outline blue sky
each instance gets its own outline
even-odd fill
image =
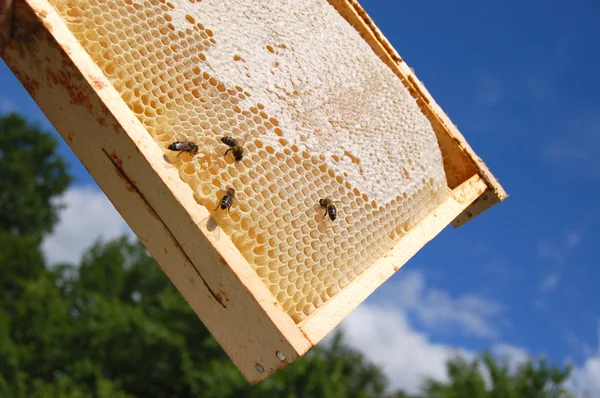
[[[416,329],[426,332],[431,342],[459,346],[476,351],[501,342],[524,348],[533,354],[544,353],[557,363],[569,358],[579,364],[598,353],[600,314],[600,270],[597,251],[593,247],[599,236],[600,216],[600,160],[594,156],[600,149],[600,83],[596,73],[600,68],[600,54],[598,50],[600,2],[587,1],[559,2],[554,1],[456,2],[398,2],[378,0],[364,0],[360,2],[393,45],[501,182],[510,195],[508,199],[459,229],[448,228],[428,245],[367,301],[372,304],[395,303],[399,298],[398,288],[413,271],[426,281],[428,294],[420,297],[432,303],[444,302],[444,297],[458,297],[456,306],[473,309],[485,319],[489,331],[473,335],[457,327],[441,327],[434,319],[445,316],[443,312],[428,312],[416,303],[405,314]],[[0,113],[15,110],[51,129],[43,115],[6,66],[0,62]],[[76,186],[94,185],[93,181],[61,139],[61,152],[72,165]],[[472,297],[482,300],[486,308],[477,307]]]
[[[507,324],[498,323],[501,338],[559,361],[566,357],[581,361],[586,354],[585,346],[596,347],[600,317],[599,259],[593,243],[598,240],[600,179],[600,160],[594,156],[600,147],[600,80],[595,76],[600,67],[600,52],[595,50],[600,33],[600,3],[589,1],[562,2],[520,1],[492,2],[463,1],[455,2],[396,2],[364,0],[361,4],[461,131],[497,177],[511,196],[505,201],[458,230],[447,229],[415,257],[403,270],[422,270],[433,284],[453,293],[474,292],[504,304]],[[436,337],[475,349],[484,348],[491,341],[484,339],[474,340],[444,335]]]

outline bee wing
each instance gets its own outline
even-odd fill
[[[184,134],[180,131],[176,131],[172,130],[169,128],[165,128],[164,131],[166,134],[172,137],[169,143],[173,143],[179,141],[187,141],[187,139]]]
[[[177,142],[183,142],[185,143],[191,140],[182,133],[183,132],[177,131],[169,131],[169,129],[164,129],[166,134],[170,135],[172,137],[171,140],[166,143],[165,149],[168,149],[169,152],[179,152],[182,150],[178,149],[170,149],[169,146],[170,146]]]
[[[252,136],[250,132],[246,132],[242,138],[241,137],[239,145],[242,146],[243,146],[248,142],[252,140]]]

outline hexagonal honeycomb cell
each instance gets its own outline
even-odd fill
[[[78,40],[108,78],[195,193],[198,201],[213,212],[228,185],[236,189],[236,201],[218,220],[222,228],[296,323],[302,321],[391,249],[405,233],[449,194],[440,151],[432,126],[397,76],[382,62],[360,36],[326,0],[252,1],[241,0],[153,1],[116,0],[110,1],[56,0],[52,2]],[[244,158],[237,162],[221,139],[228,135],[243,143]],[[190,141],[199,145],[197,155],[167,149],[176,141]],[[319,204],[321,198],[336,200],[337,218],[333,222]]]

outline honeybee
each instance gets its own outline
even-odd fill
[[[199,149],[198,145],[193,142],[189,141],[175,141],[168,146],[168,149],[174,151],[179,151],[178,155],[177,156],[181,155],[181,153],[185,152],[189,153],[192,157],[196,155],[198,153]]]
[[[323,215],[323,220],[326,215],[328,215],[331,220],[331,221],[335,221],[337,217],[337,208],[334,203],[342,203],[339,201],[334,201],[328,198],[321,198],[323,199],[319,199],[319,206],[323,209],[325,209],[325,213]]]
[[[220,139],[220,141],[230,147],[225,153],[224,156],[226,156],[231,151],[233,155],[236,162],[238,162],[242,160],[244,156],[244,150],[243,143],[238,139],[229,136],[225,136]]]
[[[217,206],[214,210],[216,210],[220,207],[223,210],[227,209],[228,213],[229,213],[231,207],[236,199],[236,190],[232,187],[227,187],[226,191],[221,190],[221,191],[224,195],[219,202]]]

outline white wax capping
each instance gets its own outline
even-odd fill
[[[206,51],[206,64],[216,78],[230,86],[240,86],[252,93],[251,101],[266,105],[266,112],[278,118],[285,139],[313,155],[325,154],[329,166],[338,174],[345,176],[352,184],[381,206],[403,192],[414,193],[423,178],[435,178],[434,186],[445,180],[440,151],[431,125],[399,78],[383,63],[356,31],[324,0],[257,1],[231,0],[226,2],[202,1],[193,7],[194,15],[221,39]],[[173,11],[174,20],[183,30],[188,24],[184,17],[191,7],[182,5]],[[267,132],[261,139],[267,144],[282,150],[274,132]],[[231,62],[238,55],[243,61]]]

